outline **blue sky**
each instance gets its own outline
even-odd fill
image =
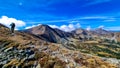
[[[59,29],[65,30],[67,31],[76,29],[77,28],[81,28],[79,27],[86,29],[94,29],[100,27],[101,27],[108,30],[120,30],[120,0],[0,0],[0,23],[2,23],[8,26],[9,23],[10,25],[10,22],[15,22],[17,26],[17,29],[24,29],[30,27],[35,26],[39,24],[47,24],[51,26],[52,27],[61,28]]]

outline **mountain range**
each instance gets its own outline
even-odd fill
[[[66,39],[67,41],[67,38],[75,38],[80,37],[78,38],[87,37],[95,37],[93,36],[99,37],[99,36],[108,38],[118,41],[120,41],[118,38],[120,38],[119,36],[120,36],[119,34],[120,32],[114,32],[105,30],[101,28],[98,28],[94,30],[88,30],[90,31],[81,28],[74,30],[70,32],[66,32],[56,28],[51,28],[50,26],[46,25],[41,25],[28,29],[22,31],[25,32],[30,33],[43,38],[47,41],[51,42],[56,43],[58,42],[58,44],[61,39]]]
[[[50,26],[46,25],[40,25],[29,29],[17,31],[16,30],[14,35],[11,35],[9,28],[5,26],[2,24],[0,24],[0,67],[7,68],[16,68],[14,67],[23,68],[119,68],[120,66],[120,32],[112,32],[99,28],[94,30],[90,30],[90,31],[80,28],[72,31],[70,32],[66,32],[56,28],[51,28]]]

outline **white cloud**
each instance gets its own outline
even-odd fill
[[[63,25],[59,26],[53,25],[48,25],[53,28],[57,28],[64,31],[69,32],[76,29],[76,28],[80,28],[81,27],[79,23],[75,24]]]
[[[58,26],[54,25],[49,25],[50,27],[55,28],[60,28]]]
[[[104,16],[89,16],[87,17],[83,17],[79,19],[108,19],[108,17]]]
[[[19,29],[17,28],[22,27],[26,25],[26,23],[24,21],[15,19],[16,18],[9,18],[6,16],[2,16],[0,19],[0,23],[1,23],[7,26],[8,28],[9,26],[13,21],[16,25],[16,29]]]
[[[89,26],[85,29],[89,31],[91,30],[91,26]]]
[[[106,27],[107,30],[118,31],[120,31],[120,26],[116,26],[112,27]]]
[[[79,23],[81,21],[77,20],[73,20],[68,23]]]
[[[34,25],[26,27],[25,29],[29,29],[40,25],[42,24],[37,24],[39,25]]]
[[[108,2],[112,1],[110,0],[94,0],[82,6],[85,7],[98,4]]]
[[[56,22],[66,22],[70,20],[52,20],[50,21],[39,21],[42,22],[50,23],[53,22],[51,23]]]
[[[110,16],[88,16],[79,18],[81,20],[88,20],[93,19],[100,20],[104,20],[101,22],[113,22],[118,20],[114,17]]]
[[[33,26],[29,26],[24,29],[29,29],[36,26],[37,25],[31,25]]]
[[[104,22],[113,22],[117,20],[114,18],[109,18],[103,21]]]
[[[97,28],[102,28],[103,30],[104,26],[102,25]]]

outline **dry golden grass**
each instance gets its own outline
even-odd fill
[[[20,62],[16,59],[12,59],[9,63],[4,66],[7,67],[14,65],[16,65]]]
[[[97,52],[97,54],[103,55],[107,57],[113,56],[111,54],[103,52]]]
[[[86,41],[83,43],[100,43],[97,41]]]
[[[117,68],[117,66],[113,64],[111,64],[102,60],[100,60],[102,59],[96,56],[90,57],[89,57],[85,55],[84,54],[84,59],[82,58],[76,57],[74,58],[75,62],[80,63],[78,64],[83,65],[79,68]]]
[[[103,45],[96,45],[101,48],[107,48]]]
[[[55,51],[56,51],[60,48],[59,47],[55,45],[51,45],[49,46],[50,50]]]

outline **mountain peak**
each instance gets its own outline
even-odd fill
[[[43,37],[44,39],[51,42],[56,42],[54,43],[59,42],[61,41],[58,41],[62,38],[70,37],[71,35],[71,34],[58,29],[51,28],[50,26],[42,24],[42,25],[37,26],[30,29],[25,30],[30,33],[35,34],[35,35]]]
[[[43,24],[40,25],[26,30],[28,32],[30,32],[37,35],[37,34],[41,34],[46,33],[44,32],[51,30],[49,29],[53,29],[47,25]]]
[[[86,35],[87,33],[86,34],[87,31],[81,28],[77,29],[71,32],[77,34],[82,34]]]
[[[45,24],[41,24],[40,26],[46,27],[50,27],[49,26]]]
[[[44,30],[51,29],[51,27],[47,25],[43,24],[40,25],[36,27],[33,28],[37,28],[39,30],[40,29]]]
[[[101,34],[106,34],[110,33],[110,32],[102,28],[98,28],[94,30],[96,33]]]

